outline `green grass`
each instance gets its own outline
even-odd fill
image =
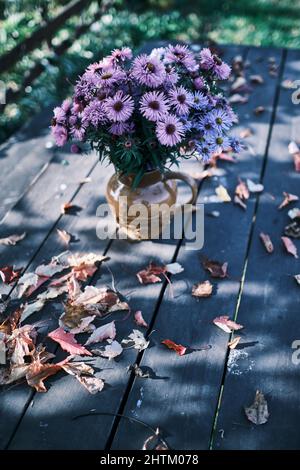
[[[186,41],[191,42],[203,42],[209,39],[224,44],[242,44],[264,46],[300,48],[300,0],[194,0],[190,3],[186,0],[114,0],[119,9],[112,8],[95,24],[91,30],[78,40],[73,45],[62,57],[54,58],[54,63],[47,63],[51,53],[46,44],[23,59],[7,73],[0,75],[0,79],[13,88],[17,88],[22,82],[26,71],[38,60],[43,60],[47,67],[42,74],[17,102],[7,106],[0,116],[0,142],[4,140],[20,126],[31,115],[49,103],[60,99],[70,91],[70,85],[89,63],[108,53],[112,49],[126,44],[136,49],[144,42],[157,39]],[[59,2],[55,0],[0,0],[0,54],[12,48],[38,27],[41,21],[41,7],[45,2],[49,5],[49,18],[56,14],[60,7],[69,1]],[[56,36],[55,41],[58,42],[73,34],[75,26],[81,21],[89,21],[98,5],[96,0],[84,13],[80,19],[75,17],[69,20]],[[40,8],[33,8],[34,3]]]

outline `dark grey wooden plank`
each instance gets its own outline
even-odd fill
[[[50,138],[49,131],[49,127],[52,114],[52,108],[46,108],[32,119],[29,123],[0,147],[0,221],[5,215],[16,203],[40,174],[45,171],[50,161],[53,157],[53,139]]]
[[[291,138],[298,137],[297,124],[299,117],[299,106],[294,105],[291,100],[292,90],[281,89],[275,124],[274,124],[264,180],[265,190],[260,199],[250,252],[242,298],[238,313],[238,322],[244,324],[243,342],[259,342],[255,345],[230,354],[221,405],[214,438],[214,449],[299,449],[300,443],[299,428],[300,410],[299,387],[299,365],[292,362],[292,342],[299,338],[300,323],[299,314],[299,288],[292,276],[299,273],[299,261],[286,253],[280,240],[284,227],[288,222],[287,210],[293,205],[279,212],[277,208],[282,199],[282,191],[300,195],[299,187],[300,174],[295,172],[287,147]],[[265,395],[269,405],[270,416],[268,424],[256,426],[247,421],[242,407],[252,404],[256,389],[261,390]],[[283,79],[297,80],[300,72],[300,51],[288,52]],[[271,256],[264,251],[258,236],[261,231],[269,233],[276,249]],[[294,240],[299,252],[300,248],[299,241]],[[274,201],[269,195],[274,195]]]
[[[104,187],[108,171],[98,164],[91,173],[92,182],[83,185],[74,200],[75,204],[83,208],[79,216],[64,215],[57,223],[58,228],[66,230],[76,236],[79,242],[70,244],[69,249],[74,252],[103,252],[107,244],[106,240],[100,241],[96,236],[96,228],[99,219],[96,215],[96,210],[99,204],[104,202]],[[52,171],[50,167],[51,178],[46,172],[41,181],[37,183],[29,194],[30,200],[24,207],[30,207],[34,199],[38,200],[41,191],[40,203],[43,208],[43,217],[55,223],[60,211],[60,203],[66,199],[55,197],[61,193],[56,191],[62,181],[69,186],[68,192],[63,195],[70,197],[80,179],[86,176],[87,169],[95,163],[95,156],[90,155],[89,157],[77,157],[77,161],[68,167],[58,167],[58,160]],[[33,406],[34,400],[30,401],[34,395],[33,390],[26,385],[21,385],[7,388],[2,387],[0,393],[0,448],[6,447],[21,417],[29,403]],[[27,271],[31,271],[44,262],[48,262],[51,258],[66,249],[54,229],[47,240],[29,265]],[[62,310],[61,302],[51,302],[41,311],[31,316],[28,322],[34,322],[44,318],[49,320],[48,331],[57,327],[57,320]],[[25,255],[30,253],[29,259],[35,253],[30,250],[35,250],[40,239],[32,229],[28,235],[28,242],[25,249]],[[31,225],[38,233],[42,228],[33,224],[29,213],[25,211],[21,213],[20,224],[24,217],[28,218]],[[13,252],[16,247],[6,247],[6,253],[7,259],[15,260]],[[42,434],[44,429],[41,421],[35,424]],[[21,248],[17,255],[22,256]],[[63,154],[64,159],[69,157]],[[39,183],[43,184],[41,189]],[[47,188],[45,192],[42,188]],[[38,221],[42,223],[43,219]]]
[[[44,241],[53,225],[61,215],[61,205],[66,202],[70,201],[80,186],[80,180],[86,176],[97,162],[97,155],[92,155],[88,158],[79,155],[75,155],[68,153],[58,152],[45,172],[40,177],[27,193],[22,197],[13,210],[9,212],[0,225],[0,230],[1,238],[9,235],[13,233],[20,233],[25,231],[27,235],[23,241],[14,246],[0,246],[0,265],[2,266],[14,264],[19,267],[25,268],[39,247]],[[12,288],[1,283],[0,288],[0,293],[8,293]]]
[[[111,362],[99,357],[94,363],[99,369],[101,378],[105,379],[106,385],[102,392],[94,396],[89,394],[70,376],[57,376],[47,382],[51,385],[47,394],[35,394],[34,398],[29,405],[9,448],[18,449],[100,449],[104,447],[113,424],[114,416],[103,416],[75,421],[71,420],[74,416],[88,412],[92,409],[103,412],[117,413],[129,378],[126,368],[136,360],[137,352],[133,349],[127,349],[119,359]],[[148,264],[150,260],[165,264],[171,261],[177,246],[177,241],[149,241],[141,243],[132,243],[122,240],[115,240],[108,252],[110,259],[108,264],[114,276],[117,289],[128,298],[133,312],[141,308],[146,319],[150,321],[163,284],[144,286],[139,285],[135,274]],[[129,335],[136,326],[132,317],[123,322],[124,313],[118,313],[110,318],[116,319],[117,337],[119,341]],[[110,273],[103,267],[101,271],[101,278],[96,285],[111,285],[112,279]],[[93,224],[93,231],[86,232],[86,240],[91,242],[91,248],[95,237]],[[183,191],[182,197],[186,198],[189,190]],[[199,163],[193,162],[194,168],[199,169]],[[89,227],[91,222],[87,220],[86,222]],[[41,428],[39,422],[45,423]],[[104,193],[100,186],[100,192]]]
[[[243,179],[248,178],[258,179],[262,168],[267,141],[277,80],[269,77],[268,70],[268,57],[274,56],[279,64],[281,59],[281,51],[262,50],[252,48],[247,56],[250,63],[247,75],[260,74],[265,78],[265,84],[255,87],[248,104],[239,107],[240,125],[237,130],[250,125],[254,134],[249,140],[251,148],[240,156],[239,161],[236,165],[220,165],[224,170],[224,175],[205,182],[201,189],[199,202],[205,202],[205,211],[220,210],[220,217],[215,219],[208,216],[205,220],[205,241],[201,254],[213,259],[229,262],[229,278],[222,280],[213,280],[214,288],[214,296],[198,301],[191,296],[192,285],[202,280],[209,279],[209,275],[201,269],[199,253],[180,249],[177,259],[186,270],[180,278],[173,278],[175,299],[164,297],[153,327],[155,331],[152,336],[152,340],[157,346],[145,351],[141,364],[154,370],[158,376],[169,379],[151,380],[135,379],[124,411],[125,415],[134,417],[146,422],[155,428],[159,425],[172,449],[208,449],[219,395],[227,350],[228,336],[211,323],[215,316],[228,315],[232,318],[236,308],[256,199],[251,196],[245,213],[237,206],[230,204],[217,204],[209,202],[209,196],[214,194],[214,188],[223,183],[232,196],[239,176]],[[149,432],[136,423],[122,420],[112,445],[112,449],[140,449]],[[190,353],[180,357],[166,349],[160,342],[167,338],[191,348]],[[252,111],[258,104],[266,107],[265,113],[257,118]],[[204,345],[211,345],[211,350],[200,350]]]

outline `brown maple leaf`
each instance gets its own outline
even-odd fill
[[[207,259],[209,258],[204,258],[202,262],[202,264],[205,270],[209,271],[212,277],[219,278],[224,278],[228,276],[227,272],[228,264],[227,262],[221,263],[217,261],[211,260]]]
[[[22,271],[22,268],[18,269],[14,269],[14,267],[12,266],[5,266],[0,268],[0,276],[4,284],[10,284],[17,280],[20,276]]]
[[[192,289],[192,295],[195,297],[209,297],[212,293],[213,289],[213,285],[210,283],[211,282],[207,280],[205,281],[194,285]]]

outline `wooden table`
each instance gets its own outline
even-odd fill
[[[300,79],[300,51],[233,46],[224,48],[224,58],[228,60],[240,53],[248,64],[246,75],[259,74],[264,77],[264,85],[254,85],[248,103],[236,107],[240,120],[236,133],[250,127],[253,135],[246,139],[247,147],[236,163],[222,162],[218,165],[222,170],[220,176],[201,181],[198,202],[205,202],[205,212],[220,211],[220,217],[205,217],[205,243],[201,252],[186,250],[183,242],[176,240],[131,244],[125,241],[101,241],[96,236],[96,209],[104,200],[105,186],[110,169],[100,165],[95,156],[76,156],[48,145],[50,112],[46,112],[2,147],[0,156],[1,236],[27,231],[27,237],[14,247],[0,247],[0,265],[14,264],[31,272],[38,265],[64,250],[55,228],[65,229],[81,240],[69,246],[72,251],[106,253],[110,258],[109,265],[119,291],[126,295],[133,310],[141,310],[149,325],[150,347],[141,353],[128,348],[116,362],[98,358],[99,376],[106,381],[104,391],[92,396],[71,376],[60,374],[47,380],[48,392],[40,395],[24,384],[2,388],[0,395],[0,447],[12,449],[140,449],[151,431],[141,424],[118,416],[124,415],[161,429],[171,449],[283,449],[300,448],[300,395],[299,390],[300,366],[292,363],[292,342],[300,337],[299,287],[292,276],[300,272],[299,261],[284,251],[280,238],[288,222],[287,209],[277,210],[283,191],[299,195],[300,174],[295,172],[288,146],[290,139],[299,137],[300,107],[291,102],[292,90],[280,86],[284,79]],[[212,203],[209,198],[220,183],[233,195],[239,178],[263,182],[266,190],[249,198],[246,212],[232,203]],[[177,260],[184,268],[184,272],[172,278],[174,299],[166,283],[139,286],[135,274],[152,260],[164,264]],[[192,284],[209,278],[209,274],[203,270],[200,259],[202,255],[229,263],[229,278],[212,280],[215,290],[210,298],[197,300],[191,296]],[[243,407],[252,404],[256,389],[265,393],[271,415],[267,424],[256,426],[247,421]],[[229,315],[244,326],[240,348],[230,352],[228,348],[229,335],[215,326],[211,321],[218,315]],[[53,329],[63,308],[59,302],[53,302],[33,316],[32,321],[47,317]],[[152,379],[136,378],[125,369],[134,362],[153,370]],[[190,347],[189,353],[181,357],[160,344],[166,338]],[[132,318],[117,322],[117,340],[126,337],[135,326]],[[103,265],[92,282],[98,285],[111,285],[111,274]],[[83,208],[77,216],[60,214],[61,204],[69,201]],[[269,256],[259,238],[260,232],[269,233],[274,243],[275,251]],[[202,170],[198,162],[190,162],[184,167],[191,175]],[[269,66],[274,60],[278,67],[278,76],[269,76]],[[1,292],[14,296],[16,289],[1,285]],[[262,105],[266,111],[256,116],[252,110]],[[89,184],[79,183],[86,176],[93,178]],[[76,420],[72,419],[85,412],[91,416]],[[115,313],[116,319],[124,318]]]

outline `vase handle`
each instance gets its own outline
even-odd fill
[[[184,173],[180,172],[175,172],[171,171],[164,174],[164,181],[172,179],[178,180],[182,180],[183,181],[191,188],[192,194],[190,198],[185,204],[195,204],[197,198],[198,192],[198,187],[196,182],[195,179]]]

